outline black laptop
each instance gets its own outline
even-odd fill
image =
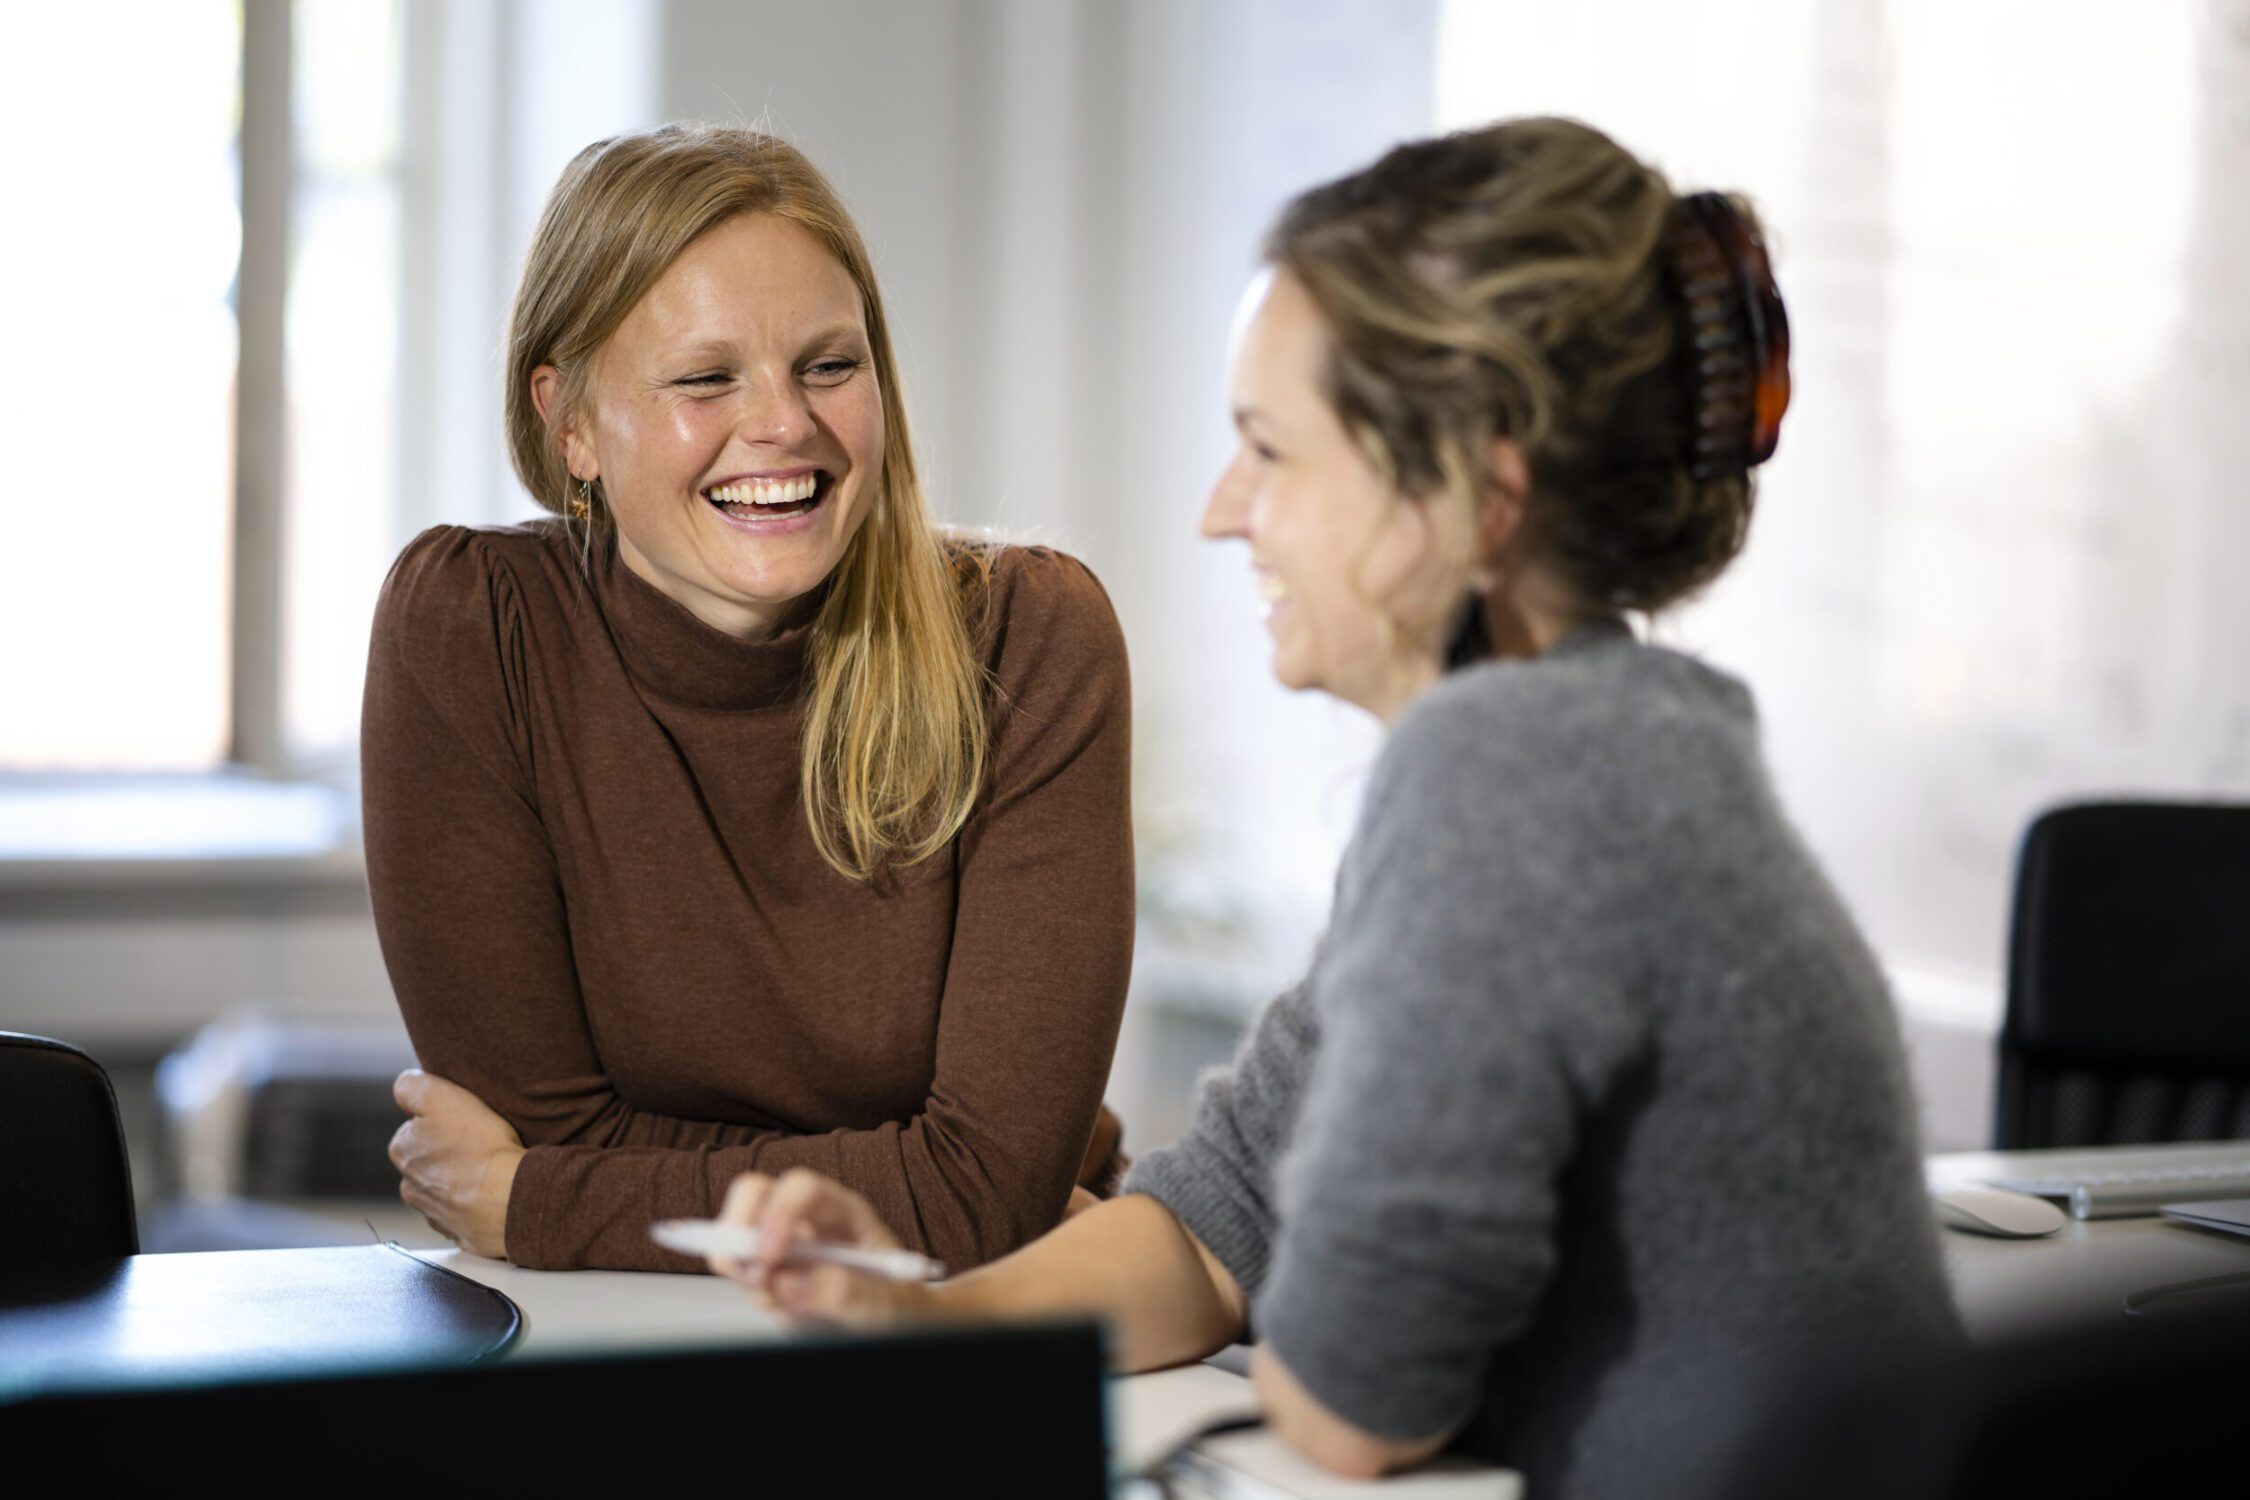
[[[176,1491],[189,1481],[252,1490],[366,1488],[386,1493],[589,1494],[598,1486],[648,1495],[659,1482],[698,1481],[697,1493],[773,1496],[962,1494],[1097,1498],[1108,1494],[1103,1339],[1095,1324],[967,1328],[599,1357],[518,1357],[477,1365],[108,1389],[77,1387],[0,1401],[0,1444],[12,1473],[81,1476],[90,1491],[137,1483]]]

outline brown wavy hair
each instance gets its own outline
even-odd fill
[[[847,270],[859,291],[886,423],[883,465],[871,508],[834,572],[811,625],[799,786],[813,836],[822,858],[846,877],[869,882],[942,850],[967,821],[982,785],[988,753],[987,679],[973,645],[972,619],[982,607],[989,559],[987,548],[945,536],[933,525],[914,461],[893,347],[869,254],[839,195],[802,152],[771,135],[737,127],[671,125],[595,142],[567,166],[540,216],[514,303],[506,361],[505,417],[514,470],[538,504],[570,520],[575,484],[550,424],[532,401],[533,373],[549,364],[562,376],[556,420],[582,400],[596,353],[687,246],[710,229],[741,214],[773,214],[807,229]],[[594,504],[588,542],[606,527],[607,506]]]
[[[1326,392],[1346,429],[1392,487],[1412,497],[1451,496],[1468,505],[1490,484],[1489,451],[1498,437],[1516,442],[1531,476],[1519,546],[1585,609],[1656,611],[1713,580],[1742,549],[1755,488],[1746,473],[1699,480],[1689,473],[1689,388],[1679,299],[1664,246],[1676,197],[1665,177],[1598,131],[1570,119],[1528,117],[1399,146],[1364,169],[1304,193],[1287,207],[1266,241],[1266,260],[1297,278],[1321,309],[1330,337]],[[1731,199],[1755,229],[1749,204]]]

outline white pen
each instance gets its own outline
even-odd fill
[[[888,1280],[906,1282],[943,1280],[946,1269],[937,1261],[904,1249],[876,1250],[812,1240],[797,1240],[785,1260],[833,1264]],[[652,1224],[650,1237],[663,1247],[688,1255],[728,1257],[745,1263],[758,1258],[761,1236],[755,1228],[705,1219],[671,1219]]]

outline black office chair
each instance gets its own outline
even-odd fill
[[[106,1072],[88,1054],[56,1040],[0,1031],[0,1263],[128,1256],[139,1252],[129,1165],[115,1095]]]
[[[1713,1481],[1685,1491],[1698,1500],[1897,1500],[2001,1500],[2040,1495],[2193,1493],[2192,1486],[2218,1475],[2220,1491],[2241,1481],[2241,1412],[2250,1401],[2250,1364],[2241,1355],[2250,1334],[2250,1301],[2231,1277],[2198,1304],[2167,1313],[2022,1333],[1990,1345],[1959,1347],[1867,1364],[1840,1347],[1825,1362],[1776,1383],[1774,1400],[1744,1410]]]
[[[1998,1150],[2250,1137],[2250,805],[2111,803],[2062,807],[2036,818],[2025,835],[2018,864],[1993,1137]]]

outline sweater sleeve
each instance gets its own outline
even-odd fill
[[[1059,554],[1038,553],[1008,561],[1015,575],[995,584],[998,696],[986,793],[957,841],[954,935],[940,1004],[934,1075],[921,1111],[871,1128],[634,1148],[558,1144],[529,1151],[517,1174],[508,1223],[508,1254],[523,1265],[687,1269],[687,1263],[648,1244],[645,1227],[656,1218],[714,1213],[736,1174],[813,1168],[862,1193],[904,1242],[958,1269],[992,1260],[1052,1227],[1065,1208],[1102,1099],[1129,976],[1133,915],[1129,772],[1130,701],[1124,641],[1106,596],[1089,571]]]
[[[747,1144],[766,1132],[736,1123],[677,1119],[627,1107],[603,1075],[580,998],[559,873],[534,795],[521,602],[513,577],[475,531],[440,526],[415,539],[396,562],[379,600],[373,627],[362,720],[363,807],[368,875],[379,938],[401,1011],[421,1064],[495,1104],[531,1148],[562,1142],[689,1147]]]
[[[1124,1184],[1125,1191],[1147,1193],[1163,1203],[1228,1270],[1246,1297],[1255,1298],[1266,1280],[1274,1234],[1275,1170],[1290,1136],[1319,1040],[1319,1024],[1302,984],[1270,1000],[1253,1021],[1229,1066],[1209,1072],[1201,1081],[1189,1130],[1176,1145],[1143,1154],[1135,1163]]]
[[[1403,719],[1385,750],[1339,883],[1338,905],[1315,984],[1325,1032],[1281,1184],[1281,1225],[1271,1275],[1253,1309],[1263,1338],[1311,1393],[1338,1416],[1381,1436],[1410,1440],[1459,1429],[1480,1401],[1491,1355],[1525,1329],[1555,1267],[1559,1180],[1587,1115],[1649,1031],[1619,889],[1638,865],[1630,850],[1609,848],[1604,761],[1532,703],[1482,712],[1439,691]]]

